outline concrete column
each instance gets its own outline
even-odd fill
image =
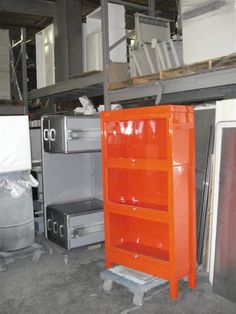
[[[68,79],[69,74],[68,65],[68,46],[67,33],[66,10],[66,0],[58,0],[56,3],[55,14],[54,18],[55,36],[55,80],[56,82],[63,81],[67,79]]]
[[[75,0],[67,0],[67,25],[68,47],[68,51],[69,71],[69,75],[72,76],[82,72],[83,68],[82,58],[83,56],[82,41],[82,8],[81,1]]]
[[[63,81],[68,79],[72,76],[81,72],[82,70],[82,13],[81,2],[77,0],[58,0],[56,3],[56,7],[54,19],[55,35],[55,78],[56,82]]]
[[[155,0],[149,0],[149,15],[155,17],[156,15],[156,5]]]

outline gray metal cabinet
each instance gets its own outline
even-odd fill
[[[52,115],[42,117],[42,158],[43,180],[44,225],[45,237],[63,247],[69,250],[81,246],[104,241],[104,225],[102,195],[102,170],[100,132],[100,120],[99,116],[69,116]]]
[[[47,116],[43,117],[43,144],[45,152],[60,153],[69,153],[84,152],[97,151],[101,150],[100,129],[100,120],[99,116],[65,116],[56,115],[52,116]]]

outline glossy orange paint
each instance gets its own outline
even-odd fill
[[[195,197],[195,170],[194,115],[192,106],[168,105],[103,112],[101,116],[102,139],[103,181],[105,228],[106,252],[106,267],[110,268],[113,264],[120,264],[170,281],[170,296],[175,300],[178,296],[178,281],[187,275],[190,289],[196,287],[196,220]]]

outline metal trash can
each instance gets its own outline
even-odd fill
[[[37,181],[29,174],[24,172],[13,173],[5,174],[0,176],[0,251],[11,251],[25,248],[31,245],[34,241],[34,217],[33,212],[32,191],[31,187],[37,185]]]

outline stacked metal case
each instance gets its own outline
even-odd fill
[[[45,234],[48,239],[56,243],[69,250],[81,246],[104,241],[103,226],[103,209],[101,179],[101,159],[100,120],[100,116],[79,116],[53,115],[42,117],[43,176],[45,219]]]

